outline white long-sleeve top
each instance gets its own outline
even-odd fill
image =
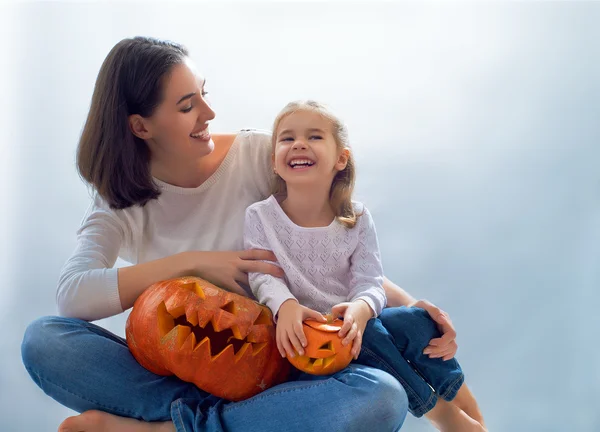
[[[155,179],[161,191],[159,198],[149,202],[143,207],[135,206],[122,210],[112,210],[99,195],[94,198],[77,233],[77,246],[61,271],[56,296],[59,314],[88,320],[100,319],[123,312],[119,297],[117,269],[113,267],[118,256],[133,265],[169,256],[185,251],[200,250],[211,251],[243,249],[243,230],[245,210],[248,206],[269,196],[272,176],[270,132],[246,130],[238,134],[223,162],[212,176],[197,188],[183,188],[171,185]]]
[[[289,219],[274,195],[265,200],[251,205],[246,212],[244,232],[244,247],[272,250],[285,273],[285,278],[256,273],[249,273],[250,288],[258,300],[267,305],[276,317],[282,302],[294,298],[301,304],[319,312],[325,313],[338,303],[362,299],[367,302],[377,317],[387,302],[383,286],[383,271],[375,227],[369,211],[360,203],[354,203],[357,213],[362,213],[354,228],[348,229],[335,219],[329,226],[309,228],[299,226]]]

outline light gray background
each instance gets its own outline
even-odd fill
[[[600,431],[598,400],[600,377],[598,334],[599,325],[600,153],[600,4],[571,2],[303,3],[53,3],[1,4],[0,9],[0,123],[0,244],[0,329],[0,431],[55,431],[61,420],[72,413],[45,396],[30,380],[20,361],[19,345],[27,323],[41,315],[56,313],[54,298],[58,271],[74,247],[74,233],[88,204],[88,193],[74,170],[74,153],[100,64],[112,46],[121,38],[140,34],[172,39],[186,44],[205,75],[217,115],[213,131],[232,131],[246,127],[268,128],[277,111],[291,99],[311,97],[330,104],[348,123],[359,165],[358,198],[366,202],[375,216],[387,275],[418,297],[426,298],[448,310],[457,328],[460,359],[492,431]],[[402,431],[430,431],[427,422],[409,417]],[[108,328],[123,335],[125,315],[102,321]]]

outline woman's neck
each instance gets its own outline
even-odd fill
[[[233,142],[235,135],[219,135],[212,137],[215,144],[214,150],[208,155],[195,159],[174,159],[151,163],[151,172],[154,177],[168,184],[184,188],[195,188],[200,186],[210,177],[215,173],[225,158]]]
[[[180,160],[166,161],[151,165],[151,172],[154,177],[168,184],[184,188],[194,188],[198,187],[206,181],[218,168],[218,164],[209,164],[209,155],[196,160]]]
[[[322,227],[330,225],[335,216],[330,204],[329,197],[329,190],[319,190],[314,187],[290,187],[288,184],[287,191],[287,197],[280,205],[289,218],[297,225],[304,227]]]

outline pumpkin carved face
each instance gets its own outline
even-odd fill
[[[330,317],[328,323],[323,323],[313,320],[307,320],[303,322],[303,328],[307,341],[307,345],[304,349],[306,355],[300,356],[296,353],[294,358],[287,357],[290,363],[298,369],[307,373],[315,375],[325,375],[332,374],[345,368],[351,362],[352,358],[351,352],[352,344],[345,346],[342,345],[342,340],[338,334],[343,325],[343,321],[339,319],[332,320]]]
[[[136,301],[127,322],[126,329],[127,343],[133,355],[140,364],[152,372],[161,375],[175,375],[185,381],[193,383],[203,390],[216,396],[235,401],[248,398],[285,379],[289,368],[278,353],[275,340],[275,329],[270,310],[250,299],[221,289],[203,279],[192,277],[184,277],[156,283],[147,289]]]

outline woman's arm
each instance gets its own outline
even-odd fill
[[[447,313],[426,300],[417,300],[397,285],[385,277],[383,285],[388,300],[387,307],[397,307],[401,306],[414,307],[418,307],[427,311],[430,316],[437,324],[442,336],[431,340],[424,352],[432,358],[441,358],[448,360],[454,357],[458,348],[456,341],[456,331]]]
[[[97,206],[92,208],[78,232],[77,247],[62,269],[57,289],[57,303],[60,315],[92,321],[118,314],[131,307],[142,292],[151,285],[162,280],[188,275],[202,277],[223,288],[245,294],[239,283],[248,284],[247,272],[269,273],[280,277],[283,271],[277,266],[262,261],[276,261],[272,252],[256,250],[220,252],[189,251],[148,262],[118,269],[113,268],[122,244],[127,236],[127,228],[112,211]]]
[[[122,244],[127,236],[127,226],[110,210],[95,202],[78,231],[76,249],[62,268],[57,289],[57,304],[60,315],[87,320],[96,320],[117,314],[129,308],[142,291],[154,282],[186,274],[191,268],[190,259],[184,259],[183,254],[173,256],[151,262],[120,269],[113,268]]]
[[[388,278],[384,277],[383,285],[387,298],[387,307],[391,307],[408,306],[416,302],[416,299],[414,298],[404,290],[400,287],[392,282]]]

